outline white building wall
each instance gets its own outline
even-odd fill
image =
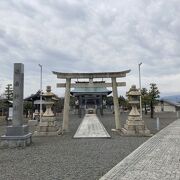
[[[161,108],[161,104],[160,106],[159,104],[155,106],[154,111],[157,112],[161,112],[162,111]]]
[[[163,109],[163,111],[166,112],[176,112],[176,106],[174,105],[172,105],[168,103],[164,102],[163,106],[161,103],[159,103],[156,105],[154,110],[156,111],[154,112],[162,112],[162,107]]]
[[[164,111],[167,112],[176,112],[176,107],[172,105],[165,105],[164,107]]]

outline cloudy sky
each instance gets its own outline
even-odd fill
[[[24,63],[25,69],[25,97],[36,92],[40,86],[40,68],[37,64],[42,64],[43,68],[43,90],[47,85],[51,85],[54,92],[62,96],[65,90],[56,88],[56,83],[60,81],[52,73],[52,71],[67,72],[94,72],[131,70],[127,77],[119,80],[127,82],[127,86],[119,88],[119,94],[124,94],[132,84],[138,85],[138,63],[142,62],[141,68],[142,82],[142,86],[149,88],[149,83],[156,83],[162,95],[176,94],[180,94],[180,0],[81,0],[0,0],[0,93],[2,93],[6,84],[12,83],[13,75],[13,63],[19,62]]]

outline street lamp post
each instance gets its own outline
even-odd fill
[[[140,67],[142,64],[142,62],[138,64],[139,70],[139,83],[140,97],[140,117],[142,120],[142,101],[141,88],[141,72]]]
[[[43,65],[39,64],[40,70],[40,121],[41,123],[42,115],[42,66]]]

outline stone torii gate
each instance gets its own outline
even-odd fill
[[[126,86],[126,82],[118,82],[117,83],[116,78],[122,78],[127,76],[125,75],[131,71],[129,70],[125,70],[127,71],[115,72],[108,72],[88,73],[70,73],[54,72],[53,70],[53,74],[57,75],[57,78],[62,79],[66,79],[66,83],[57,83],[57,87],[60,88],[65,87],[65,97],[64,104],[63,119],[63,123],[62,130],[64,131],[68,131],[69,123],[69,113],[70,93],[70,88],[73,87],[80,87],[87,86],[87,84],[80,83],[80,84],[77,83],[71,84],[71,79],[89,79],[91,83],[93,79],[96,78],[111,78],[112,83],[104,83],[104,86],[107,87],[112,87],[113,95],[114,108],[115,116],[115,125],[117,130],[121,129],[120,119],[120,115],[118,97],[117,86]],[[102,87],[102,83],[99,83],[98,87]]]

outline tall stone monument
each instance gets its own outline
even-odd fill
[[[149,136],[151,135],[150,132],[145,125],[145,124],[144,120],[140,117],[140,114],[137,109],[137,105],[139,104],[139,98],[141,94],[140,93],[138,89],[137,90],[135,85],[132,85],[132,86],[128,92],[127,91],[128,100],[129,98],[129,103],[132,107],[132,108],[128,116],[128,120],[127,118],[126,123],[124,127],[123,129],[122,127],[122,131],[125,135],[136,136]]]
[[[1,137],[1,146],[10,147],[24,147],[31,144],[32,140],[31,138],[33,134],[29,133],[28,126],[23,124],[23,104],[24,84],[24,65],[21,63],[15,63],[14,66],[14,72],[13,91],[13,112],[12,125],[6,127],[6,134],[2,136]]]

